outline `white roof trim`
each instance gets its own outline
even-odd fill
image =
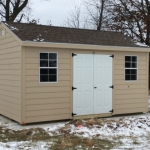
[[[46,42],[37,42],[27,41],[23,41],[23,42],[22,46],[37,47],[44,47],[59,48],[73,49],[86,50],[93,50],[91,51],[96,50],[94,51],[102,50],[107,51],[105,50],[110,51],[123,51],[138,52],[150,52],[150,48],[142,47],[126,47],[116,46],[112,46],[96,45],[80,44],[66,43],[62,43]]]

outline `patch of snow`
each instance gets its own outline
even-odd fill
[[[10,30],[13,30],[11,31],[16,30],[18,31],[18,29],[16,27],[10,26]]]
[[[10,142],[4,143],[0,142],[0,150],[15,150],[19,149],[30,150],[42,150],[40,149],[44,150],[48,150],[53,143],[51,142],[46,143],[48,142],[36,142],[36,143],[32,141],[22,141],[20,142]],[[47,148],[47,144],[49,145]]]
[[[16,130],[14,131],[20,130],[34,128],[42,128],[46,130],[52,131],[57,130],[62,127],[64,127],[66,123],[68,123],[67,121],[61,122],[50,122],[38,124],[22,125],[5,117],[0,115],[0,126],[2,126],[9,129]]]
[[[43,42],[44,40],[45,39],[40,39],[40,42]]]
[[[149,47],[149,46],[143,43],[138,42],[134,44],[136,44],[136,45],[144,47]]]
[[[9,30],[13,30],[11,31],[16,30],[18,31],[19,30],[15,27],[11,26],[6,23],[3,23],[11,29]]]
[[[92,119],[90,120],[84,120],[78,125],[83,125],[80,129],[77,125],[79,124],[66,122],[48,123],[34,125],[30,125],[22,126],[18,124],[15,122],[5,120],[1,120],[1,116],[0,119],[0,125],[15,130],[25,129],[32,128],[40,127],[44,129],[50,136],[62,135],[61,131],[64,130],[68,131],[69,134],[87,138],[92,138],[107,139],[117,143],[121,142],[122,143],[113,148],[116,149],[140,149],[149,150],[150,148],[150,113],[146,113],[148,114],[135,115],[137,116],[129,117],[118,117],[101,119],[97,119],[99,122],[99,124],[97,123],[91,125],[87,123],[92,123]],[[35,143],[30,141],[23,141],[21,142],[14,142],[0,143],[0,150],[6,150],[27,149],[31,149],[36,150],[34,149],[41,150],[39,149],[47,150],[48,146],[54,144],[50,142],[39,142]],[[81,149],[80,145],[78,145],[78,148]]]
[[[118,127],[117,121],[113,123],[109,124],[105,123],[104,125],[99,127],[99,125],[93,125],[93,127],[89,129],[88,127],[84,126],[81,128],[80,129],[74,125],[71,125],[71,130],[70,134],[75,134],[79,136],[87,137],[91,137],[91,138],[97,135],[104,136],[112,136],[110,137],[119,136],[129,136],[133,135],[136,136],[140,136],[144,135],[144,136],[148,133],[146,132],[150,132],[150,117],[135,118],[133,117],[126,117],[120,122],[124,122],[122,123],[120,123]],[[119,123],[119,120],[118,121]]]
[[[45,39],[43,39],[41,34],[40,34],[36,37],[38,38],[33,39],[34,42],[44,42]]]
[[[6,23],[3,23],[7,26],[10,26]]]

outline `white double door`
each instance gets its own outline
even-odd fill
[[[88,54],[77,54],[77,55],[73,57],[73,87],[77,89],[73,89],[73,113],[79,116],[80,115],[96,114],[105,113],[109,113],[110,110],[112,110],[112,88],[109,87],[112,86],[112,57],[109,56],[111,55]]]

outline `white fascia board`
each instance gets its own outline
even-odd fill
[[[150,48],[136,47],[126,47],[116,46],[112,46],[96,45],[80,44],[65,43],[61,43],[47,42],[37,42],[27,41],[23,41],[23,45],[21,46],[36,47],[42,47],[57,48],[73,49],[80,50],[88,50],[97,51],[101,50],[106,51],[122,51],[137,52],[150,52]]]

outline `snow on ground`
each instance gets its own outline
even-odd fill
[[[119,142],[123,143],[119,145],[118,144],[116,148],[122,149],[126,148],[139,149],[149,150],[150,148],[149,141],[150,143],[150,116],[142,115],[139,116],[114,118],[104,119],[100,119],[95,123],[94,121],[96,120],[92,119],[91,119],[87,121],[83,120],[79,123],[72,123],[74,124],[69,123],[70,125],[65,129],[69,131],[69,134],[76,135],[82,137],[91,139],[97,137],[95,138],[106,139],[113,141]],[[62,134],[57,129],[55,133],[53,130],[53,133],[58,134]]]
[[[47,150],[50,148],[47,148],[47,143],[45,142],[36,142],[38,143],[26,141],[25,142],[21,141],[23,142],[13,142],[1,143],[0,141],[0,150],[16,150],[20,149],[25,150]]]
[[[22,125],[12,120],[10,120],[10,119],[0,115],[0,126],[4,126],[9,129],[16,130],[20,130],[34,128],[40,128],[40,127],[44,129],[54,130],[58,130],[56,129],[63,127],[67,121],[55,122],[50,122],[33,124]]]
[[[133,117],[127,117],[116,119],[115,118],[115,122],[112,118],[111,120],[107,119],[103,121],[103,118],[101,121],[102,124],[100,125],[93,125],[91,129],[91,126],[90,128],[83,125],[84,126],[80,128],[75,126],[76,125],[69,125],[71,126],[71,130],[70,134],[74,134],[81,135],[81,133],[83,133],[82,136],[85,137],[93,137],[97,135],[104,136],[102,137],[107,137],[126,136],[136,136],[147,135],[148,131],[150,134],[150,116],[146,117],[147,116],[141,116],[137,118]],[[85,124],[86,126],[86,123]]]
[[[39,127],[44,129],[51,136],[53,136],[65,134],[72,135],[89,139],[93,139],[97,138],[102,139],[106,139],[117,143],[114,149],[141,149],[146,150],[150,149],[150,112],[145,114],[136,115],[132,116],[120,117],[102,118],[98,119],[80,120],[75,120],[67,122],[44,123],[22,126],[17,123],[10,120],[4,117],[0,116],[0,126],[2,126],[5,128],[16,130],[19,130],[35,128]],[[44,142],[38,141],[39,142],[25,141],[18,142],[12,141],[14,142],[10,142],[4,143],[0,142],[0,150],[9,150],[24,149],[28,150],[33,149],[31,150],[38,149],[47,150],[53,143],[52,141],[48,142]]]

